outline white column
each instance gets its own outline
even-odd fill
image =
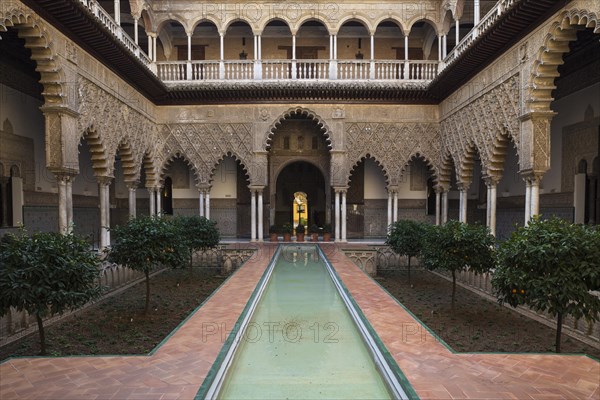
[[[199,216],[203,217],[205,213],[204,210],[204,191],[205,190],[201,189],[199,191]]]
[[[256,192],[254,189],[250,189],[251,193],[251,241],[255,241],[256,239]]]
[[[130,219],[135,218],[136,216],[136,202],[137,196],[136,198],[137,183],[133,182],[135,183],[128,183],[127,188],[128,186],[128,197],[129,215]]]
[[[138,30],[139,18],[134,18],[134,40],[136,45],[139,45],[139,34]]]
[[[259,242],[263,241],[264,232],[263,234],[263,189],[259,189],[257,190],[258,194],[257,204],[258,208],[257,229],[257,238]]]
[[[157,60],[157,36],[154,36],[152,39],[153,45],[153,49],[152,54],[153,52],[153,59],[152,57],[153,62],[156,62]]]
[[[488,210],[489,216],[489,222],[488,226],[492,235],[496,236],[496,218],[497,190],[497,186],[495,182],[492,182],[489,186],[488,196],[489,206]]]
[[[397,222],[398,220],[398,191],[394,191],[393,196],[393,222]]]
[[[459,215],[459,221],[465,223],[467,223],[467,188],[461,188],[460,191]]]
[[[109,199],[109,188],[110,182],[109,178],[99,178],[98,181],[99,192],[100,222],[100,249],[104,249],[110,244],[109,241],[108,228],[110,225],[110,219],[109,214],[110,210]]]
[[[254,54],[254,60],[258,60],[258,35],[254,35],[254,44],[253,48]]]
[[[152,61],[153,59],[153,54],[152,50],[153,46],[153,40],[151,36],[149,34],[148,36],[148,56]]]
[[[224,53],[224,34],[220,34],[220,52],[219,73],[219,79],[223,80],[225,77]]]
[[[525,200],[525,226],[527,226],[529,222],[531,215],[531,182],[529,178],[526,178],[525,181],[526,185]]]
[[[442,36],[440,35],[437,36],[438,46],[438,60],[441,61],[442,59]]]
[[[68,232],[67,202],[66,179],[65,175],[58,175],[56,176],[58,188],[58,215],[59,213],[58,224],[59,232],[64,234]]]
[[[455,46],[457,46],[459,42],[460,37],[460,33],[459,28],[460,30],[460,24],[459,19],[456,19],[455,22]]]
[[[208,219],[210,219],[210,189],[207,189],[205,196],[205,217]]]
[[[444,190],[441,195],[442,197],[442,211],[441,215],[442,217],[441,223],[444,224],[447,222],[448,218],[448,191]]]
[[[479,23],[480,19],[480,1],[478,0],[474,0],[474,26],[475,26]]]
[[[191,58],[192,51],[192,47],[191,49],[192,43],[192,33],[189,33],[187,36],[187,57],[188,61],[191,61],[192,57]]]
[[[262,36],[260,35],[258,35],[258,59],[262,60]]]
[[[370,60],[372,60],[372,62],[375,58],[375,49],[374,34],[371,34],[370,37]]]
[[[160,216],[161,215],[163,214],[162,205],[162,191],[160,187],[156,189],[156,215]]]
[[[295,60],[296,58],[296,35],[294,34],[292,34],[292,59]]]
[[[334,207],[335,211],[335,241],[340,241],[340,193],[338,189],[335,189]]]
[[[329,50],[330,48],[329,58],[331,61],[334,57],[333,56],[333,35],[330,34],[329,37]]]
[[[435,200],[435,223],[438,227],[441,223],[441,189],[436,189],[435,192],[436,199]]]
[[[443,44],[442,53],[442,59],[445,59],[447,55],[447,34],[444,34],[442,37],[443,41],[442,46]]]
[[[540,180],[541,179],[536,176],[531,179],[531,195],[530,200],[531,204],[530,213],[530,218],[539,215],[539,186]]]
[[[116,23],[120,26],[121,24],[121,17],[120,4],[120,0],[114,0],[114,18]]]
[[[387,218],[387,222],[388,230],[393,221],[392,208],[393,196],[391,191],[389,189],[388,192],[388,199]]]
[[[348,192],[344,189],[341,193],[341,198],[342,196],[341,203],[341,236],[342,242],[347,242],[347,212],[346,193]]]
[[[333,59],[337,61],[338,56],[337,53],[337,35],[333,35]]]
[[[154,189],[152,188],[148,188],[149,196],[149,214],[150,216],[154,216],[156,214],[155,203],[155,198],[156,198]]]
[[[404,58],[406,62],[408,59],[408,48],[409,50],[408,44],[409,46],[408,33],[404,38]]]
[[[69,232],[73,230],[73,197],[72,192],[73,176],[69,175],[66,181],[66,204],[67,224],[67,228]]]

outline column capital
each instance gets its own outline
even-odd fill
[[[209,183],[204,182],[196,185],[197,188],[199,192],[203,192],[203,193],[210,190],[211,187]]]
[[[529,171],[520,171],[520,174],[525,182],[534,183],[539,183],[542,179],[544,175],[544,172],[528,170]]]
[[[126,181],[125,183],[128,189],[131,190],[137,190],[138,186],[139,188],[140,181]]]
[[[265,188],[265,186],[263,185],[249,185],[248,187],[251,192],[262,192]]]
[[[114,178],[113,176],[97,176],[96,179],[99,185],[103,186],[107,186],[111,184],[111,183]]]
[[[387,189],[388,193],[392,194],[394,193],[398,193],[399,191],[399,187],[396,185],[388,185]]]
[[[500,181],[502,177],[494,174],[490,174],[482,177],[483,180],[488,187],[493,186],[497,186],[497,185]]]
[[[347,186],[334,186],[333,188],[335,192],[342,193],[348,192],[347,191],[349,187]]]
[[[457,186],[460,192],[461,191],[468,191],[468,190],[470,186],[471,182],[457,182]]]
[[[51,170],[57,180],[67,182],[72,182],[76,176],[77,174],[70,170]]]

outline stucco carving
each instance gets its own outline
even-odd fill
[[[262,172],[261,163],[254,163],[252,148],[252,124],[240,123],[225,123],[221,124],[211,123],[171,124],[163,125],[161,129],[161,136],[164,140],[164,144],[161,149],[159,157],[159,165],[165,165],[165,161],[169,160],[174,154],[180,154],[185,156],[193,166],[196,172],[196,178],[199,184],[209,182],[216,166],[223,157],[230,154],[239,160],[249,175],[252,183],[256,173],[266,174],[266,169]]]
[[[371,155],[382,167],[385,175],[390,185],[397,185],[401,178],[405,167],[411,159],[417,155],[424,157],[426,161],[432,168],[437,176],[439,162],[441,158],[441,142],[439,125],[431,123],[382,123],[354,122],[345,124],[347,159],[351,165],[345,172],[346,183],[349,179],[353,167],[364,158]]]
[[[503,155],[494,144],[499,136],[510,137],[518,147],[520,140],[519,109],[519,76],[515,75],[449,116],[441,122],[442,139],[444,148],[451,154],[455,164],[458,180],[466,183],[471,181],[473,156],[477,150],[481,158],[482,168],[485,174],[497,169],[498,158]]]

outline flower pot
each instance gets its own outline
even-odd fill
[[[297,242],[304,242],[305,233],[304,235],[304,233],[297,233]]]
[[[311,236],[311,240],[314,242],[318,242],[319,234],[317,233],[312,233]]]
[[[276,233],[270,233],[270,241],[273,242],[278,242],[278,234]]]
[[[283,236],[284,242],[291,242],[291,233],[284,233]]]
[[[331,233],[326,233],[328,232],[324,233],[323,234],[323,241],[325,242],[329,242],[331,239]]]

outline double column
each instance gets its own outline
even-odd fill
[[[133,181],[131,182],[126,182],[126,183],[128,190],[128,200],[129,214],[129,218],[132,219],[136,217],[137,199],[137,190],[139,183],[138,181]]]
[[[199,196],[199,216],[204,217],[210,220],[210,186],[206,185],[198,186]]]
[[[99,248],[103,249],[110,246],[110,197],[110,187],[113,177],[109,176],[101,176],[97,178],[99,190],[98,192],[99,196],[100,220],[100,235]]]
[[[72,188],[72,184],[74,177],[72,173],[54,172],[57,180],[58,192],[58,215],[59,213],[58,224],[59,232],[65,234],[71,232],[73,224],[73,209]]]
[[[257,241],[262,242],[264,234],[263,233],[264,220],[263,215],[263,194],[264,186],[250,186],[251,200],[251,241]]]
[[[347,208],[346,203],[347,187],[334,187],[335,195],[334,201],[335,221],[335,242],[347,242]]]
[[[497,198],[497,184],[501,177],[491,176],[487,176],[483,178],[487,188],[486,220],[486,225],[489,229],[492,235],[496,236],[496,220]]]
[[[525,201],[525,225],[526,227],[533,216],[539,215],[539,194],[540,182],[543,176],[536,174],[528,174],[523,176],[526,184]]]
[[[149,193],[149,213],[151,216],[160,215],[162,214],[162,206],[161,191],[160,187],[151,187],[147,189]]]
[[[448,189],[441,186],[436,186],[435,189],[436,200],[435,201],[435,225],[442,225],[446,223],[448,218]]]
[[[467,224],[467,218],[468,206],[467,208],[468,200],[468,191],[470,184],[470,182],[466,183],[461,183],[458,185],[459,189],[459,221]]]
[[[388,186],[388,211],[387,216],[388,228],[392,224],[398,220],[398,186]]]

